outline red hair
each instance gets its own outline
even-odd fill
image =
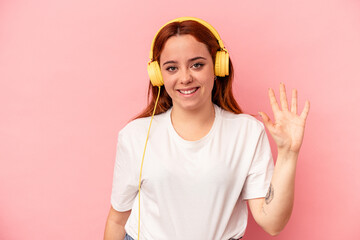
[[[170,37],[188,34],[192,35],[196,40],[206,45],[212,57],[213,63],[215,62],[216,54],[220,47],[216,38],[209,29],[196,21],[190,20],[179,22],[173,22],[163,27],[156,37],[153,50],[153,60],[160,62],[160,56],[166,42]],[[234,76],[232,63],[230,58],[229,63],[229,75],[224,77],[217,77],[212,92],[212,102],[225,110],[238,114],[242,113],[242,112],[233,95],[232,88],[233,76]],[[149,81],[148,96],[148,106],[134,119],[151,116],[155,106],[156,98],[158,94],[159,88],[153,85]],[[164,86],[161,86],[161,90],[155,115],[165,112],[172,107],[172,100],[165,90]]]

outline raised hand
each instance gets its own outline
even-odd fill
[[[303,109],[300,115],[297,114],[298,103],[297,96],[297,91],[295,88],[292,92],[290,111],[289,108],[286,93],[285,85],[282,82],[280,85],[280,101],[281,109],[279,106],[274,93],[273,89],[269,89],[269,98],[274,117],[274,121],[273,123],[267,114],[263,112],[259,112],[263,120],[264,124],[269,131],[278,147],[278,151],[287,151],[295,153],[299,152],[303,139],[306,119],[308,115],[310,107],[310,102],[307,100]]]

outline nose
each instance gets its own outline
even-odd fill
[[[186,85],[192,82],[193,80],[193,78],[190,71],[187,68],[185,71],[184,69],[181,73],[180,79],[182,84]]]

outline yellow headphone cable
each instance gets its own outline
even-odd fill
[[[146,149],[149,136],[151,126],[153,118],[154,117],[157,105],[160,94],[160,92],[161,86],[158,86],[158,93],[154,108],[152,116],[150,121],[149,128],[147,134],[144,150],[142,158],[141,166],[140,171],[139,181],[138,198],[138,220],[138,240],[140,239],[140,193],[141,183],[142,171],[144,159]]]

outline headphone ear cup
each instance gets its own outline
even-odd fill
[[[215,75],[221,77],[225,77],[225,76],[229,75],[229,55],[227,51],[217,51],[216,55],[215,66]]]
[[[160,67],[157,61],[153,61],[149,63],[148,64],[147,69],[150,80],[153,86],[161,86],[164,84],[161,72]]]
[[[229,74],[229,68],[230,70],[229,61],[229,54],[226,50],[225,55],[225,75],[228,76]]]

